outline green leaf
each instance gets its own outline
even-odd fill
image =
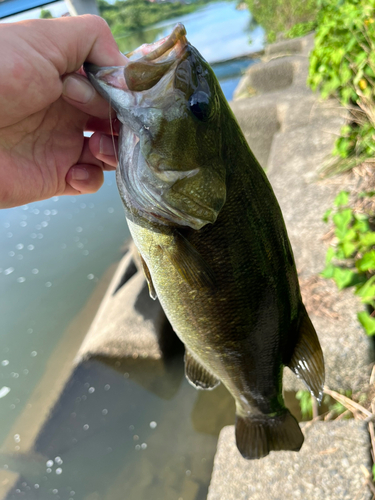
[[[360,236],[360,238],[359,242],[361,246],[366,247],[370,247],[374,245],[375,245],[375,232],[366,232],[366,233]]]
[[[334,274],[335,266],[334,266],[331,264],[327,264],[324,270],[322,271],[321,276],[326,279],[330,279],[333,278]]]
[[[324,214],[322,220],[326,223],[328,223],[330,214],[332,213],[333,209],[328,209]]]
[[[338,260],[342,260],[345,259],[345,255],[342,248],[342,245],[338,245],[340,246],[336,247],[336,257]]]
[[[326,258],[325,260],[326,264],[329,264],[332,260],[336,253],[334,248],[333,247],[329,247],[326,254]]]
[[[349,192],[345,191],[341,191],[336,197],[334,201],[334,205],[339,207],[342,206],[347,205],[349,200]]]
[[[358,197],[362,198],[365,197],[373,197],[375,195],[375,191],[363,191],[359,193],[358,192]]]
[[[300,402],[300,407],[303,419],[311,419],[312,415],[312,400],[311,395],[309,391],[300,390],[296,393],[296,397]]]
[[[367,53],[364,51],[360,53],[359,53],[355,59],[356,64],[358,64],[358,65],[362,63],[366,58],[367,57]]]
[[[345,257],[348,258],[352,256],[355,252],[357,249],[357,244],[354,243],[350,241],[344,241],[342,245],[342,247]]]
[[[335,214],[332,219],[336,227],[335,232],[336,236],[341,240],[342,240],[346,237],[349,230],[349,225],[352,220],[352,210],[348,208],[341,211]]]
[[[366,217],[362,219],[358,216],[361,214],[354,214],[356,221],[353,225],[353,229],[360,233],[366,233],[368,230],[369,232],[369,225],[368,220]]]
[[[371,303],[373,300],[375,296],[375,276],[372,276],[371,278],[362,284],[358,286],[357,285],[357,289],[355,293],[357,296],[361,297],[362,302],[367,303]]]
[[[353,286],[356,273],[350,269],[344,268],[335,267],[333,273],[333,278],[335,281],[339,290],[341,290],[347,287]]]
[[[344,240],[344,241],[349,242],[353,242],[353,240],[356,240],[357,236],[357,232],[353,229],[355,228],[349,228],[345,235]]]
[[[361,324],[364,328],[367,334],[371,336],[375,334],[375,319],[369,315],[367,311],[362,311],[357,314],[358,319]]]
[[[365,253],[361,259],[360,259],[356,262],[356,266],[359,271],[363,272],[371,270],[375,270],[375,250],[372,250],[372,251]]]

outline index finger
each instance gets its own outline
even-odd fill
[[[61,76],[67,73],[72,73],[78,70],[86,60],[100,66],[121,66],[127,58],[121,54],[119,50],[108,25],[105,20],[98,16],[88,15],[83,16],[33,20],[17,23],[29,31],[28,42],[46,59],[50,60]]]

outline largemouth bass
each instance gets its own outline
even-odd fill
[[[252,153],[233,115],[210,66],[186,38],[185,28],[180,23],[168,37],[127,54],[128,60],[123,67],[100,68],[86,64],[85,70],[94,87],[110,102],[122,124],[119,140],[119,164],[117,182],[132,236],[140,253],[151,296],[159,299],[175,331],[185,345],[185,370],[188,380],[197,388],[212,389],[222,382],[234,397],[236,404],[236,440],[239,451],[247,460],[263,457],[273,450],[299,450],[303,442],[303,435],[297,422],[285,406],[282,395],[282,373],[284,364],[304,381],[313,395],[320,401],[324,379],[324,360],[317,335],[302,303],[294,259],[279,205],[265,174]]]

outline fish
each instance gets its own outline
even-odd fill
[[[178,23],[170,35],[152,44],[146,44],[126,55],[127,59],[122,67],[99,67],[86,63],[84,68],[91,83],[114,109],[121,124],[119,139],[119,163],[116,179],[131,234],[140,254],[151,297],[159,300],[174,330],[185,346],[185,374],[190,383],[198,389],[212,390],[221,382],[235,399],[235,439],[239,451],[245,459],[258,459],[278,450],[299,451],[304,440],[299,424],[285,406],[282,393],[282,367],[287,366],[304,381],[310,392],[321,402],[324,380],[324,359],[318,337],[302,301],[294,258],[281,211],[268,179],[249,147],[223,93],[212,69],[195,47],[188,42],[184,26]]]

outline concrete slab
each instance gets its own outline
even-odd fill
[[[158,301],[150,298],[147,282],[137,260],[135,247],[131,246],[131,248],[123,258],[116,272],[77,356],[76,363],[95,357],[138,360],[154,359],[160,361],[172,351],[180,349],[180,343],[172,330]]]
[[[285,40],[267,45],[265,48],[265,56],[268,57],[277,55],[281,54],[285,55],[289,55],[302,52],[304,48],[305,43],[304,38],[300,37],[295,39]]]
[[[261,94],[283,89],[289,87],[293,81],[295,70],[295,66],[293,58],[281,58],[279,59],[272,60],[266,63],[262,62],[251,66],[237,88],[234,94],[234,100],[235,100],[242,96],[253,95],[259,93]]]
[[[292,84],[305,87],[308,71],[309,62],[308,57],[314,45],[314,33],[303,37],[291,40],[287,40],[269,45],[265,48],[263,61],[251,67],[246,73],[235,90],[233,99],[236,100],[259,94],[263,94],[275,91],[279,92],[286,88],[290,87]]]
[[[292,39],[286,39],[266,46],[264,52],[266,58],[282,55],[289,55],[298,53],[307,54],[313,49],[315,33],[314,32],[304,36]]]
[[[271,100],[268,102],[262,103],[261,101],[252,99],[242,99],[231,103],[231,108],[235,115],[249,145],[260,164],[265,167],[267,165],[274,135],[280,128],[278,116],[277,103]]]
[[[121,261],[105,295],[98,311],[75,359],[75,364],[79,365],[89,359],[95,359],[108,365],[122,373],[131,373],[132,378],[148,390],[155,393],[164,398],[171,398],[179,386],[181,379],[176,379],[175,384],[171,384],[168,377],[171,367],[169,361],[175,355],[182,354],[183,347],[180,341],[173,331],[158,301],[150,298],[147,283],[140,265],[138,253],[132,243],[128,251]]]
[[[309,427],[304,426],[305,442],[299,452],[272,452],[269,456],[257,461],[248,461],[242,458],[235,445],[233,426],[224,427],[220,435],[207,500],[281,500],[290,499],[329,500],[371,500],[372,494],[366,483],[362,467],[371,472],[370,444],[366,424],[353,420],[334,422],[319,422]]]

